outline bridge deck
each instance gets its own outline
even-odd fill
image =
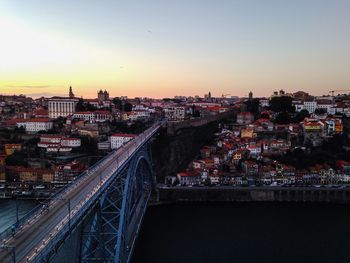
[[[3,241],[2,246],[11,247],[15,247],[16,262],[28,262],[32,261],[45,250],[47,246],[51,245],[57,236],[67,229],[67,225],[82,214],[82,210],[87,209],[87,205],[91,199],[95,198],[97,192],[108,184],[110,178],[114,176],[117,170],[121,168],[138,149],[153,136],[156,131],[160,128],[161,124],[157,123],[143,133],[137,136],[136,138],[106,157],[100,162],[87,171],[85,175],[68,187],[66,191],[48,203],[47,207],[42,208],[39,213],[32,217],[22,225],[14,235]],[[13,262],[11,249],[0,251],[0,256],[1,262]]]

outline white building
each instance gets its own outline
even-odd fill
[[[94,116],[93,112],[86,111],[88,112],[75,112],[72,116],[73,119],[77,119],[92,122],[90,123],[94,122]]]
[[[80,147],[81,145],[81,139],[79,138],[65,138],[64,136],[58,135],[42,135],[39,142],[38,142],[37,146],[41,148],[45,148],[47,152],[69,152],[73,149],[71,148]]]
[[[104,122],[110,120],[112,120],[113,119],[111,113],[108,111],[100,110],[98,110],[94,112],[94,117],[96,122]]]
[[[64,137],[65,136],[58,135],[44,134],[46,135],[41,135],[40,140],[41,143],[60,143],[61,141]]]
[[[310,113],[314,113],[317,108],[317,101],[304,101],[304,109],[308,111]]]
[[[317,108],[320,109],[324,109],[329,115],[332,111],[332,107],[334,106],[332,101],[330,100],[321,100],[317,102]]]
[[[201,175],[202,174],[191,171],[185,171],[187,172],[183,172],[177,173],[177,177],[181,185],[192,185],[199,184],[201,181]]]
[[[17,123],[17,127],[21,127],[25,128],[26,132],[33,133],[35,133],[39,131],[47,131],[53,128],[53,122],[47,118],[35,118],[31,119],[25,119]]]
[[[104,122],[112,119],[112,117],[109,111],[97,110],[99,111],[89,112],[91,111],[81,112],[76,112],[72,115],[73,119],[78,119],[86,121],[88,121],[91,123],[100,122]]]
[[[98,150],[107,151],[111,150],[111,145],[110,141],[104,141],[102,142],[98,142],[97,146],[98,148]]]
[[[136,113],[137,119],[148,119],[150,116],[150,112],[147,110],[134,110],[136,111],[132,111]]]
[[[132,109],[133,111],[144,110],[148,110],[148,107],[144,106],[146,105],[140,104],[137,104],[133,105]]]
[[[79,138],[63,138],[61,141],[61,146],[66,147],[80,147],[81,145],[81,139]]]
[[[109,100],[101,101],[98,99],[84,99],[84,103],[88,103],[94,107],[98,109],[104,108],[108,108],[111,107],[111,101]]]
[[[116,149],[120,148],[123,144],[131,140],[137,136],[132,134],[128,134],[118,133],[120,134],[115,134],[111,135],[110,139],[111,145],[111,149]]]
[[[300,112],[300,111],[304,110],[304,105],[305,104],[301,103],[297,102],[299,103],[294,103],[295,110],[296,112]]]
[[[163,108],[163,110],[165,114],[165,116],[168,120],[169,121],[183,121],[185,118],[185,107],[183,106],[167,106]]]
[[[265,98],[260,98],[259,101],[260,106],[264,108],[269,106],[269,99]]]
[[[75,112],[76,106],[79,100],[80,99],[75,98],[55,97],[51,98],[50,98],[48,102],[49,118],[67,117],[67,116],[71,115]]]
[[[67,147],[49,147],[45,150],[47,150],[47,152],[54,152],[67,153],[73,150],[71,149],[73,148]]]
[[[150,112],[145,110],[140,110],[134,111],[134,110],[130,112],[126,112],[122,115],[122,119],[125,121],[129,121],[144,120],[148,120],[146,119],[150,118]]]

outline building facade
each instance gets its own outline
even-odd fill
[[[25,119],[22,121],[17,123],[17,127],[21,127],[25,128],[26,132],[33,133],[35,133],[39,131],[47,131],[53,128],[53,123],[50,119],[46,118],[35,118],[31,119]]]
[[[80,99],[75,98],[55,97],[51,98],[50,98],[48,103],[49,117],[50,118],[66,117],[73,114],[76,110],[76,106],[79,100]]]
[[[110,139],[111,145],[111,149],[116,149],[120,148],[123,144],[135,138],[135,135],[130,134],[126,134],[118,133],[120,134],[115,134],[111,135]]]
[[[181,106],[169,106],[163,108],[165,115],[165,116],[168,120],[169,121],[183,121],[185,118],[185,107]]]

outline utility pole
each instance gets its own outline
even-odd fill
[[[16,255],[15,246],[13,246],[12,249],[12,253],[13,263],[16,263]]]
[[[71,210],[70,197],[68,200],[68,205],[69,219],[69,230],[71,230]]]
[[[15,200],[16,206],[16,227],[18,227],[19,223],[19,207],[18,200],[17,196]]]

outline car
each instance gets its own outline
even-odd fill
[[[36,185],[38,186],[33,186],[33,189],[43,189],[47,188],[43,185]]]

